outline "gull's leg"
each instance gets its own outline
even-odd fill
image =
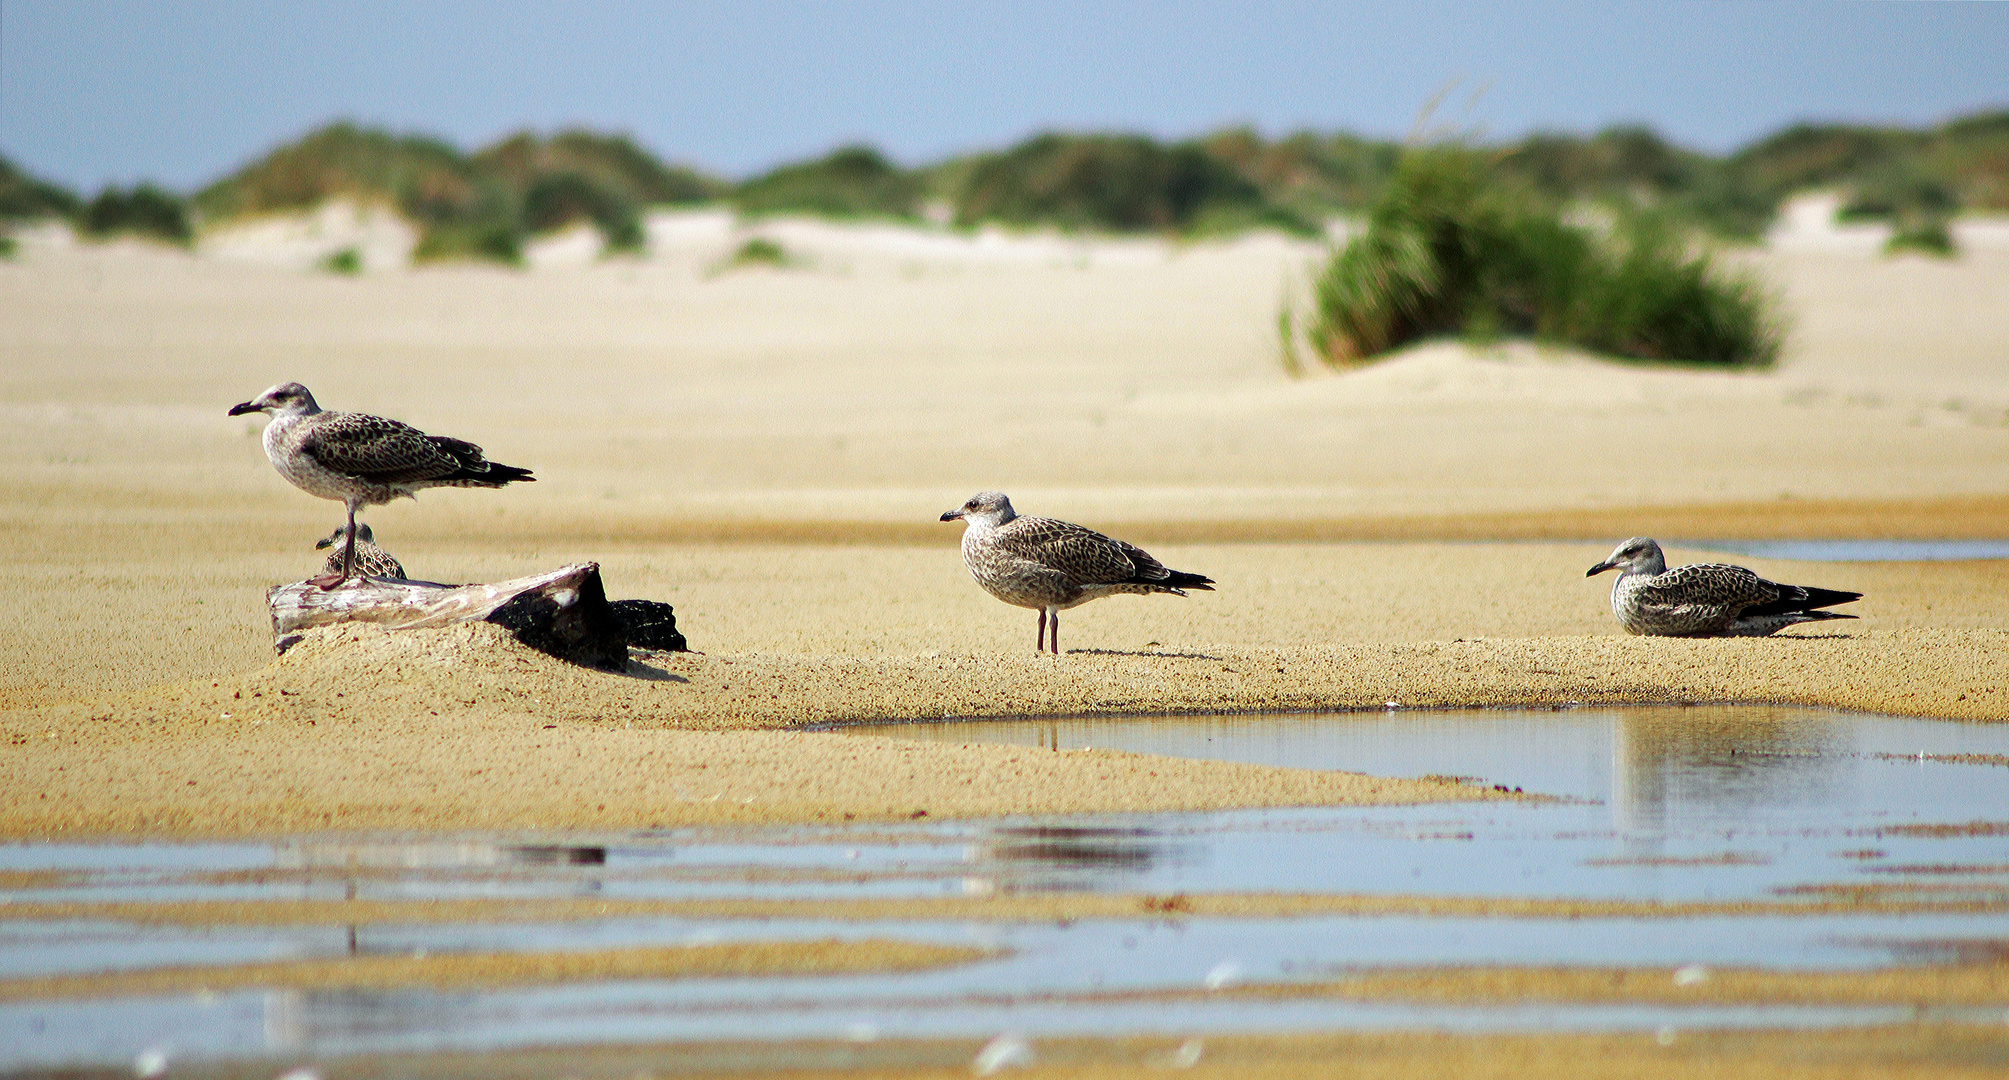
[[[332,572],[325,572],[306,579],[304,583],[318,586],[324,591],[332,591],[346,582],[354,569],[354,546],[356,526],[354,520],[356,505],[351,502],[348,506],[348,524],[345,531],[342,570],[339,574]]]
[[[343,553],[342,568],[339,577],[330,582],[324,577],[316,580],[324,591],[332,591],[348,581],[353,576],[355,567],[355,550],[356,530],[355,517],[357,506],[356,501],[349,501],[347,505],[348,517]]]
[[[1058,608],[1053,608],[1050,613],[1048,643],[1054,656],[1060,655],[1060,650],[1058,644]]]
[[[1042,607],[1038,614],[1038,635],[1036,641],[1036,652],[1043,652],[1045,647],[1047,625],[1048,619],[1047,611]]]

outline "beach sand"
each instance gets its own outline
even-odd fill
[[[1315,249],[1271,238],[1212,244],[949,241],[803,225],[788,242],[815,255],[806,269],[710,274],[707,232],[651,258],[515,271],[465,267],[341,276],[130,245],[29,244],[0,270],[0,517],[17,615],[0,628],[9,800],[0,831],[35,834],[59,825],[21,792],[63,792],[71,829],[252,827],[208,792],[136,802],[156,755],[243,760],[249,803],[298,806],[274,827],[332,810],[296,760],[304,733],[322,740],[316,758],[408,738],[411,791],[481,794],[478,782],[428,773],[422,748],[445,737],[484,757],[527,752],[522,733],[550,722],[577,760],[522,775],[561,827],[597,821],[573,795],[642,738],[673,758],[714,752],[680,731],[740,729],[775,763],[861,753],[856,743],[756,730],[849,719],[1678,700],[1789,701],[1965,719],[2009,718],[2009,575],[1999,563],[1829,565],[1741,559],[1778,579],[1866,592],[1848,621],[1754,642],[1627,639],[1582,571],[1627,534],[1659,535],[1677,561],[1712,557],[1684,540],[1713,536],[1997,537],[2009,534],[2009,253],[1983,249],[1951,262],[1802,250],[1738,255],[1782,295],[1794,329],[1777,371],[1726,374],[1619,364],[1525,346],[1426,345],[1360,371],[1288,379],[1278,364],[1273,313]],[[312,572],[340,508],[292,489],[263,460],[260,417],[226,418],[224,409],[285,378],[305,381],[328,406],[378,412],[473,441],[539,479],[501,491],[436,491],[365,515],[416,577],[493,581],[586,559],[601,563],[611,595],[668,600],[698,655],[651,658],[628,677],[582,672],[466,629],[383,642],[356,632],[273,661],[262,591]],[[1008,491],[1023,511],[1064,517],[1149,545],[1171,565],[1218,578],[1216,594],[1105,600],[1065,614],[1061,660],[1032,656],[1033,613],[996,604],[968,581],[940,512],[985,487]],[[861,786],[956,813],[1023,808],[1004,784],[978,798],[859,764]],[[391,791],[348,791],[346,802],[399,807],[357,820],[376,828],[418,807]],[[746,765],[758,791],[784,791],[800,777]]]
[[[1425,345],[1361,370],[1287,378],[1276,357],[1275,311],[1316,251],[1275,238],[1204,244],[904,240],[886,231],[800,227],[801,269],[710,273],[731,240],[697,227],[649,260],[379,271],[348,279],[255,260],[37,241],[0,266],[0,564],[13,604],[0,633],[0,836],[255,836],[299,830],[565,829],[1505,797],[1473,786],[1091,752],[1062,754],[790,731],[804,724],[913,718],[1686,701],[1791,702],[1965,720],[2009,720],[2009,569],[2002,563],[1819,563],[1737,558],[1769,577],[1866,593],[1842,621],[1757,640],[1646,640],[1621,634],[1588,567],[1628,534],[1657,535],[1677,562],[1713,559],[1702,538],[2009,538],[2009,252],[1979,249],[1950,262],[1798,249],[1736,256],[1779,289],[1794,323],[1783,363],[1763,374],[1656,369],[1523,346]],[[580,561],[600,562],[610,595],[669,601],[696,654],[641,656],[625,675],[568,668],[483,625],[435,631],[324,630],[275,660],[263,591],[314,572],[342,508],[293,490],[263,459],[259,419],[223,412],[283,379],[306,382],[326,406],[388,414],[536,471],[538,482],[498,491],[436,491],[364,515],[415,577],[490,582]],[[1034,613],[995,603],[969,581],[942,513],[979,489],[1004,489],[1023,512],[1062,517],[1147,545],[1169,565],[1215,577],[1217,593],[1103,600],[1064,615],[1061,658],[1033,655]],[[1461,1061],[1474,1044],[1453,1041],[1387,1061]],[[1660,1070],[1666,1054],[1623,1039],[1627,1068]],[[1550,1063],[1584,1036],[1515,1051]]]

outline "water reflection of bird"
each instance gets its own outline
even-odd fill
[[[271,417],[262,439],[268,457],[280,475],[309,494],[346,503],[348,515],[346,529],[354,540],[356,511],[363,505],[380,505],[431,487],[500,487],[511,482],[535,480],[528,470],[486,461],[479,446],[457,439],[430,435],[400,422],[367,414],[323,410],[305,386],[291,382],[273,386],[258,397],[230,408],[229,416],[263,411]],[[323,588],[333,589],[354,575],[354,544],[345,544],[340,572],[315,579]]]
[[[1003,493],[983,491],[959,508],[941,515],[941,521],[963,520],[967,527],[960,546],[966,566],[980,586],[1003,602],[1040,611],[1036,650],[1050,645],[1058,656],[1058,613],[1100,597],[1125,593],[1186,595],[1185,588],[1212,591],[1213,580],[1201,575],[1171,570],[1140,548],[1075,524],[1045,518],[1019,516]]]
[[[1624,628],[1631,634],[1659,636],[1765,636],[1799,623],[1857,617],[1818,609],[1860,599],[1861,593],[1774,583],[1743,567],[1724,564],[1693,564],[1667,569],[1661,548],[1652,538],[1634,537],[1619,545],[1608,558],[1587,570],[1588,577],[1616,568],[1620,571],[1611,594],[1612,609]]]
[[[373,530],[367,523],[359,523],[357,527],[356,544],[353,557],[355,570],[369,576],[406,581],[407,576],[399,561],[375,544]],[[316,543],[316,550],[331,548],[344,542],[347,531],[346,526],[337,526],[329,535]],[[323,575],[338,575],[342,572],[343,554],[339,549],[330,553],[323,568]]]

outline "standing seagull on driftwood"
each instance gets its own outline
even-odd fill
[[[1185,596],[1185,588],[1212,591],[1213,579],[1200,575],[1170,570],[1142,549],[1075,524],[1046,518],[1018,516],[1004,493],[984,492],[971,497],[961,508],[942,514],[940,521],[963,520],[967,526],[960,545],[964,561],[978,585],[1003,602],[1040,611],[1037,650],[1048,647],[1058,656],[1058,612],[1106,595],[1164,593]]]
[[[1586,577],[1616,568],[1620,571],[1611,595],[1612,608],[1625,630],[1634,635],[1673,636],[1767,636],[1794,624],[1835,619],[1852,619],[1856,616],[1817,609],[1861,599],[1862,593],[1780,584],[1763,579],[1749,569],[1728,564],[1690,564],[1667,570],[1661,549],[1652,538],[1634,537],[1617,546],[1609,558],[1588,569]]]
[[[356,511],[363,505],[381,505],[431,487],[500,487],[511,482],[535,480],[528,470],[486,461],[479,446],[452,438],[428,435],[401,422],[367,414],[322,410],[306,387],[293,381],[274,386],[255,399],[231,407],[229,416],[263,411],[271,416],[263,437],[264,448],[275,469],[286,479],[311,495],[344,502],[347,509],[346,537],[340,571],[309,580],[330,591],[354,576],[355,568]]]

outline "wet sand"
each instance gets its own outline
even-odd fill
[[[1672,1030],[1651,1034],[1479,1035],[1451,1033],[1344,1033],[1047,1039],[1028,1044],[1031,1061],[1002,1074],[1021,1077],[1152,1078],[1170,1075],[1202,1077],[1338,1077],[1465,1080],[1476,1077],[1761,1078],[1785,1077],[1831,1080],[1896,1077],[1962,1078],[1999,1076],[2001,1033],[1997,1025],[1921,1021],[1851,1029],[1694,1031]],[[969,1077],[985,1042],[960,1040],[855,1042],[662,1044],[645,1046],[559,1047],[500,1053],[368,1054],[314,1063],[316,1073],[336,1080],[394,1075],[447,1079],[509,1080],[562,1076],[591,1080],[720,1073],[859,1080],[956,1080]],[[249,1079],[280,1074],[290,1062],[284,1058],[241,1062],[176,1062],[177,1075]]]
[[[726,944],[556,952],[462,953],[443,955],[372,955],[228,965],[150,968],[142,971],[44,976],[0,981],[0,1002],[110,997],[216,994],[248,989],[319,991],[342,989],[382,991],[417,988],[461,990],[638,979],[749,978],[915,971],[976,961],[994,955],[979,949],[874,939],[851,941],[761,941]]]

